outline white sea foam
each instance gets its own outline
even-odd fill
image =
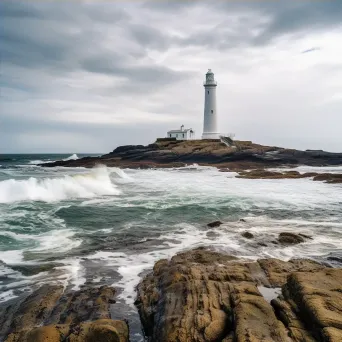
[[[72,155],[62,160],[65,160],[63,161],[75,160],[79,159],[77,155],[78,154],[72,154]]]
[[[0,302],[4,302],[17,297],[14,293],[14,291],[12,290],[7,290],[9,291],[4,291],[0,293]]]
[[[302,165],[304,166],[300,166],[293,168],[285,168],[287,167],[279,168],[271,168],[268,170],[273,171],[297,171],[300,173],[312,172],[321,173],[342,173],[342,166],[315,166],[317,167],[312,166],[308,166]]]
[[[80,287],[86,280],[84,277],[85,271],[84,267],[81,265],[81,261],[79,258],[75,258],[71,259],[64,259],[63,262],[66,265],[59,267],[56,268],[62,270],[66,273],[61,277],[65,287],[70,284],[73,285],[73,290],[78,290]]]
[[[20,201],[40,201],[51,202],[69,199],[82,198],[92,198],[101,195],[116,195],[120,193],[116,186],[111,182],[107,168],[103,167],[93,168],[89,173],[73,175],[67,175],[62,178],[31,178],[24,180],[19,180],[11,179],[0,182],[0,203],[10,203]]]
[[[0,260],[7,264],[9,264],[13,263],[18,264],[23,262],[23,251],[19,250],[10,250],[8,251],[1,251],[0,254]]]
[[[29,164],[33,164],[34,165],[38,164],[42,164],[51,162],[51,160],[49,159],[45,160],[33,160],[29,161]],[[24,164],[23,166],[25,166]]]
[[[52,231],[39,235],[38,235],[33,238],[40,244],[35,248],[29,251],[39,253],[54,252],[63,253],[74,248],[79,247],[82,241],[74,238],[75,232],[65,229],[61,229]]]

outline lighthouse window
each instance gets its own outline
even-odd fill
[[[209,90],[208,93],[209,95]]]
[[[211,110],[211,113],[213,113],[213,110]]]

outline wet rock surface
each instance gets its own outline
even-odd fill
[[[305,241],[303,234],[297,234],[289,232],[284,232],[280,233],[278,238],[278,242],[285,245],[290,245],[297,244],[301,243]]]
[[[257,261],[248,261],[202,248],[175,255],[171,260],[161,260],[156,263],[152,272],[145,277],[137,287],[137,298],[136,302],[147,339],[151,341],[183,342],[188,341],[237,341],[241,342],[276,341],[330,341],[337,342],[342,340],[342,269],[334,269],[310,260],[297,259],[286,262],[275,259],[261,259]],[[282,288],[282,294],[275,299],[264,298],[259,288]]]
[[[244,238],[250,239],[254,238],[254,235],[250,232],[246,231],[241,234]]]
[[[271,146],[266,146],[253,143],[250,141],[235,141],[235,146],[230,148],[219,140],[192,140],[184,141],[168,139],[159,139],[154,143],[146,146],[138,145],[130,145],[117,147],[113,152],[97,157],[87,157],[76,160],[60,161],[42,164],[45,167],[62,166],[77,167],[93,167],[98,164],[101,164],[113,167],[146,168],[160,167],[179,167],[195,163],[202,165],[210,165],[219,167],[223,171],[232,170],[262,169],[266,167],[293,166],[304,165],[317,166],[342,165],[342,153],[333,153],[322,151],[302,151]],[[312,177],[316,176],[331,183],[342,181],[342,176],[332,176],[328,174],[324,176],[314,174],[305,176]],[[259,170],[259,176],[255,172],[253,178],[267,177],[284,178],[281,173],[269,173],[262,175]],[[291,171],[287,173],[285,178],[299,178],[303,176],[295,171]],[[248,178],[253,174],[240,174],[241,177]]]
[[[342,183],[342,174],[328,173],[315,173],[317,172],[300,173],[297,171],[287,171],[281,172],[271,171],[263,169],[254,169],[256,170],[244,171],[240,171],[238,177],[236,178],[255,179],[294,179],[307,178],[311,178],[315,181],[323,181],[327,183]]]
[[[214,221],[207,224],[207,226],[211,228],[218,227],[223,224],[221,221]]]
[[[52,342],[67,341],[73,342],[90,341],[108,341],[123,342],[128,341],[128,327],[125,321],[112,320],[110,317],[110,305],[114,303],[115,290],[111,287],[105,286],[98,288],[85,288],[79,291],[65,292],[63,286],[57,285],[44,285],[26,297],[7,306],[0,307],[0,340],[8,342],[35,342],[48,341]]]

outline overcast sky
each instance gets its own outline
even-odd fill
[[[212,69],[218,82],[217,93],[217,104],[220,132],[235,133],[236,139],[251,140],[258,143],[303,149],[322,149],[342,152],[342,1],[204,1],[73,1],[34,1],[0,0],[1,89],[0,118],[0,153],[29,152],[107,152],[122,144],[146,144],[166,135],[166,130],[178,128],[182,124],[195,130],[198,139],[202,133],[204,98],[203,80],[208,68]]]

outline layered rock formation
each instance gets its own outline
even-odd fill
[[[111,342],[125,342],[129,340],[127,322],[110,319],[109,307],[114,301],[115,290],[111,287],[105,286],[98,288],[90,288],[72,292],[64,293],[64,286],[54,285],[45,285],[40,288],[25,298],[0,309],[0,340],[8,342],[60,342],[64,341],[75,342],[98,342],[102,341]]]
[[[235,141],[235,147],[229,147],[218,140],[201,140],[179,141],[168,139],[159,139],[154,143],[146,146],[140,145],[136,145],[120,146],[110,153],[96,158],[87,157],[76,160],[60,161],[51,163],[41,164],[45,166],[93,167],[97,164],[101,164],[113,167],[145,168],[152,167],[179,167],[195,163],[202,165],[211,165],[232,170],[239,170],[269,167],[307,165],[315,166],[342,165],[342,153],[332,153],[321,151],[301,151],[271,146],[265,146],[253,143],[249,141]]]
[[[145,333],[149,341],[184,342],[236,341],[241,342],[286,342],[295,341],[300,342],[321,341],[342,342],[342,269],[332,269],[311,260],[292,260],[285,262],[274,259],[262,259],[255,262],[238,260],[234,257],[204,249],[196,249],[174,256],[170,261],[162,260],[156,263],[152,273],[146,276],[137,289],[138,294],[136,304],[139,310]]]
[[[239,259],[235,257],[203,248],[177,254],[170,260],[160,260],[154,265],[153,272],[145,276],[138,286],[136,303],[147,340],[151,342],[330,342],[342,342],[342,269],[333,268],[311,260],[295,259],[286,262],[271,258],[254,261]],[[111,319],[110,306],[115,304],[115,290],[107,285],[97,288],[84,288],[78,291],[65,292],[63,287],[58,285],[45,285],[25,297],[0,308],[0,340],[8,342],[125,342],[129,340],[128,324],[124,321]]]

